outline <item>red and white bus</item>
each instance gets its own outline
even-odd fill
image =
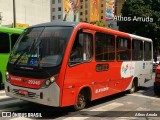
[[[107,96],[124,91],[129,90],[131,93],[136,91],[138,86],[144,85],[147,81],[151,80],[152,72],[152,56],[153,52],[152,44],[152,40],[147,38],[142,37],[122,32],[95,26],[87,23],[54,22],[50,23],[46,23],[27,28],[16,43],[10,56],[7,68],[6,75],[7,83],[6,81],[5,87],[6,95],[24,100],[51,106],[61,107],[74,105],[75,109],[79,110],[84,108],[87,101],[90,101]]]

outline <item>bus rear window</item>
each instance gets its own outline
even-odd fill
[[[17,34],[12,34],[11,37],[11,47],[12,49],[15,43],[19,37],[21,35]]]
[[[9,38],[9,34],[5,33],[0,33],[0,53],[9,53],[10,51],[10,45]]]

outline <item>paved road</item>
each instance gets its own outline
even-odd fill
[[[11,112],[11,111],[15,113],[14,116],[20,113],[21,113],[22,116],[29,113],[41,113],[42,117],[47,119],[50,118],[50,119],[65,120],[95,120],[99,119],[104,120],[102,119],[117,120],[129,120],[127,119],[134,120],[138,120],[136,119],[143,120],[159,120],[160,118],[160,98],[154,94],[153,89],[153,81],[152,81],[146,85],[148,87],[141,87],[139,91],[136,93],[132,94],[128,94],[124,92],[122,93],[103,98],[95,101],[90,102],[86,109],[82,110],[83,111],[76,112],[71,108],[73,107],[58,108],[45,106],[24,101],[18,99],[12,98],[5,96],[4,90],[0,91],[0,112]],[[38,119],[36,118],[14,117],[11,118],[4,117],[3,120],[25,120]],[[159,115],[159,117],[152,117],[151,115],[155,115],[153,116]],[[147,112],[150,116],[146,116]]]

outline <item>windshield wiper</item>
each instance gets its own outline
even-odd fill
[[[20,52],[22,52],[18,57],[14,63],[14,65],[16,65],[23,55],[29,50],[30,46],[26,47],[23,51]]]

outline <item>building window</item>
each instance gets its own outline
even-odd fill
[[[83,12],[80,12],[80,15],[83,15]]]
[[[61,7],[58,7],[58,11],[61,11]]]
[[[58,3],[61,3],[61,0],[58,0]]]
[[[80,2],[83,2],[83,0],[80,0]]]
[[[86,9],[85,13],[87,16],[88,13]]]
[[[101,16],[101,19],[103,19],[103,16]]]
[[[52,16],[52,19],[55,20],[55,16]]]
[[[101,4],[101,7],[103,7],[103,4]]]
[[[103,10],[101,10],[101,13],[103,13]]]
[[[52,11],[55,12],[55,8],[52,8]]]
[[[86,2],[85,7],[86,8],[88,8],[88,4]]]
[[[58,15],[58,19],[61,19],[61,15]]]
[[[85,18],[86,22],[88,21],[87,17],[86,20]]]
[[[55,4],[55,0],[52,0],[52,4]]]
[[[83,5],[82,6],[81,4],[80,9],[83,9]]]

